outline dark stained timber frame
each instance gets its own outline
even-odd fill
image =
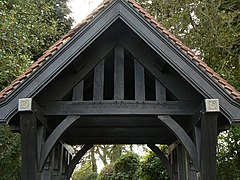
[[[173,120],[170,116],[158,116],[159,120],[163,122],[178,138],[186,149],[190,156],[192,160],[196,170],[199,171],[199,164],[198,153],[197,149],[195,145],[191,139],[178,123]]]
[[[93,145],[91,144],[87,144],[83,146],[77,153],[74,157],[69,165],[68,164],[67,171],[67,179],[71,179],[70,178],[76,166],[79,162],[82,157],[84,156],[87,151],[93,147]]]
[[[50,152],[56,143],[66,130],[81,117],[79,116],[69,116],[59,124],[54,130],[43,145],[42,146],[41,157],[39,166],[42,171],[42,169],[46,160],[49,155]]]
[[[62,101],[50,102],[42,106],[42,109],[46,115],[124,115],[128,114],[132,115],[136,114],[136,115],[140,114],[151,115],[160,115],[158,114],[167,115],[193,115],[196,107],[199,105],[194,102],[190,101],[174,101],[156,102],[146,101],[142,102],[134,101],[120,101],[114,100],[116,101],[92,101],[94,102]]]
[[[22,179],[32,179],[34,180],[39,178],[40,173],[38,170],[37,148],[37,120],[33,113],[31,112],[20,113],[20,122],[21,142],[21,149],[23,153],[22,154],[22,168],[21,175]]]
[[[171,179],[185,179],[189,176],[193,179],[210,180],[216,179],[216,140],[219,132],[228,128],[232,122],[240,121],[240,105],[231,96],[203,71],[162,33],[160,32],[127,1],[123,0],[113,0],[90,21],[83,25],[77,33],[37,70],[32,73],[22,84],[5,99],[0,102],[0,122],[6,122],[21,133],[22,149],[22,179],[36,180],[41,179],[69,179],[76,165],[86,152],[95,144],[148,144],[149,148],[161,159]],[[166,157],[155,144],[169,144],[169,153]],[[81,150],[74,155],[73,145],[83,145]]]

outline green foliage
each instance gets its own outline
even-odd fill
[[[88,163],[85,164],[78,170],[74,172],[72,176],[72,180],[96,180],[98,175],[97,173],[92,171],[92,168],[90,164]]]
[[[105,166],[104,167],[101,171],[97,179],[98,180],[114,180],[114,166],[113,164],[109,164]]]
[[[98,180],[131,180],[138,179],[138,169],[140,161],[139,162],[139,157],[137,154],[130,152],[127,153],[121,156],[117,159],[115,163],[105,166],[99,175]]]
[[[240,177],[240,169],[237,167],[240,167],[240,125],[238,124],[234,124],[236,125],[232,125],[230,129],[227,133],[223,133],[219,135],[219,139],[217,157],[217,171],[218,177],[216,178],[220,180],[231,179],[236,179]]]
[[[136,154],[131,152],[127,152],[129,153],[123,155],[118,158],[114,164],[115,179],[118,180],[125,180],[130,179],[128,180],[137,179],[137,175],[139,163],[139,156]]]
[[[181,1],[181,3],[177,0],[172,0],[170,4],[168,0],[154,0],[150,1],[144,0],[138,0],[152,15],[175,35],[180,38],[183,42],[199,54],[206,63],[237,89],[240,90],[240,68],[239,64],[240,44],[240,0],[218,0],[214,1],[202,0],[203,1],[187,0]]]
[[[21,164],[20,159],[20,138],[18,134],[13,134],[10,130],[8,126],[4,125],[0,125],[0,176],[2,180],[16,180],[20,179],[20,168]]]
[[[216,0],[212,1],[204,0],[199,1],[193,0],[186,0],[179,2],[179,0],[171,0],[171,4],[168,0],[138,0],[138,2],[148,10],[150,14],[154,17],[187,45],[197,53],[212,69],[218,73],[238,90],[240,90],[240,32],[240,0]],[[236,179],[240,177],[239,171],[240,153],[239,143],[240,125],[233,125],[227,133],[219,136],[220,140],[218,146],[217,169],[218,175],[218,179]]]
[[[70,29],[72,23],[72,19],[66,17],[70,11],[66,5],[66,0],[1,0],[0,3],[0,91],[11,82],[33,63],[39,57],[64,34]],[[11,133],[7,126],[0,126],[0,175],[1,179],[20,179],[20,143],[19,136]]]
[[[44,51],[48,48],[70,29],[73,20],[65,17],[70,11],[66,5],[66,0],[37,0],[39,1],[31,0],[16,0],[6,1],[4,0],[0,2],[0,71],[0,90],[6,86],[29,66],[35,60],[42,55]]]
[[[160,159],[156,154],[151,151],[148,151],[141,162],[140,169],[140,179],[143,180],[152,180],[152,179],[156,180],[160,180],[169,179],[168,176],[167,172]],[[161,146],[161,150],[166,153],[167,146]]]

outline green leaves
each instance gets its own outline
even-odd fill
[[[70,11],[66,5],[66,0],[37,0],[39,1],[31,0],[8,0],[6,1],[0,1],[0,90],[4,88],[25,70],[52,45],[71,28],[72,19],[66,17]],[[0,125],[0,177],[4,180],[9,180],[20,179],[20,142],[19,135],[13,134],[7,126]]]
[[[219,0],[213,1],[201,0],[203,1],[187,0],[181,1],[181,3],[177,0],[172,0],[170,4],[168,0],[154,0],[150,1],[142,0],[138,0],[150,13],[154,17],[174,34],[178,37],[188,46],[192,49],[211,67],[238,90],[240,90],[240,66],[239,62],[240,46],[240,4],[238,0],[228,1],[230,0]]]
[[[65,0],[58,1],[54,0],[47,1],[43,0],[36,1],[32,0],[14,0],[10,1],[1,1],[0,4],[0,65],[0,91],[18,76],[43,54],[46,50],[64,35],[70,28],[73,20],[66,17],[70,11],[67,7]]]
[[[2,180],[10,180],[8,179],[16,180],[20,179],[20,168],[21,164],[20,153],[20,138],[19,134],[14,134],[10,131],[9,127],[4,125],[0,125],[0,176]]]
[[[97,179],[100,180],[133,180],[138,179],[138,172],[139,162],[140,164],[139,156],[136,154],[131,152],[125,153],[127,154],[122,155],[113,163],[104,167],[99,175]]]
[[[87,163],[83,165],[80,170],[74,172],[72,176],[72,180],[96,180],[98,175],[97,173],[92,171],[92,168],[90,164],[88,163]]]
[[[240,126],[239,124],[236,124],[232,125],[229,131],[224,133],[220,133],[218,141],[219,141],[218,145],[217,158],[217,168],[218,178],[219,180],[232,179],[237,179],[240,175],[240,171],[238,167],[240,167]]]
[[[167,172],[162,163],[160,159],[156,154],[151,151],[148,151],[141,162],[140,169],[140,179],[143,180],[152,180],[152,179],[156,180],[160,180],[169,179],[168,176]],[[163,146],[163,145],[159,148],[164,152],[164,154],[167,149],[167,146]]]
[[[150,13],[154,17],[174,34],[178,37],[188,46],[192,49],[213,69],[238,90],[240,90],[240,11],[240,0],[216,0],[212,1],[204,0],[199,1],[193,0],[183,0],[180,4],[178,0],[154,0],[150,1],[144,0],[138,0]],[[229,131],[219,136],[217,165],[218,179],[236,179],[240,177],[239,167],[240,157],[240,125],[232,125]]]

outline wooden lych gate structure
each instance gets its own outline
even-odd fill
[[[84,154],[95,144],[146,144],[159,156],[167,170],[171,179],[216,179],[216,142],[218,133],[229,128],[231,124],[240,121],[240,93],[232,87],[210,68],[189,49],[157,22],[133,0],[106,0],[83,21],[70,31],[54,45],[28,69],[11,84],[0,93],[0,122],[9,124],[13,131],[21,133],[22,163],[22,179],[26,180],[43,179],[69,179],[76,165]],[[165,144],[170,145],[168,158],[165,156],[155,144]],[[72,145],[85,145],[74,157]]]

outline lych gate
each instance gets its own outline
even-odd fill
[[[218,133],[229,128],[230,123],[240,121],[240,94],[215,73],[178,40],[160,25],[132,0],[106,0],[95,11],[54,45],[23,74],[1,93],[2,100],[0,104],[0,121],[8,123],[12,129],[21,133],[22,149],[22,179],[69,179],[76,165],[84,154],[95,144],[146,144],[159,156],[167,170],[171,179],[216,179],[216,142]],[[170,153],[167,158],[155,144],[165,144],[170,145]],[[85,146],[73,157],[72,145],[80,144]]]

